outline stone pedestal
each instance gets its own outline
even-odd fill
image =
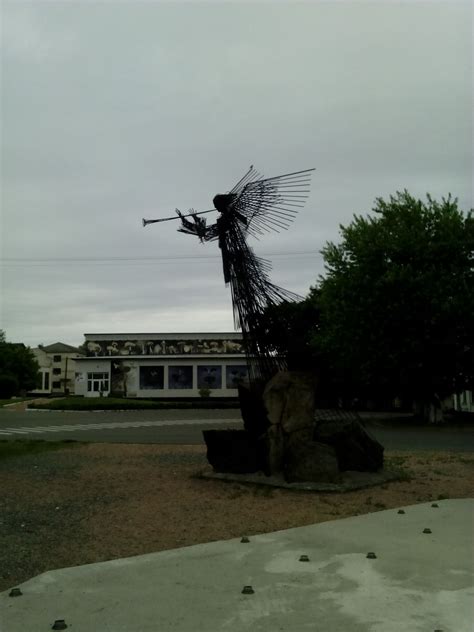
[[[315,411],[316,380],[311,374],[285,371],[277,373],[265,386],[257,384],[239,386],[239,394],[245,430],[209,430],[203,432],[208,451],[208,460],[216,472],[229,473],[250,473],[262,471],[268,476],[283,476],[288,483],[305,482],[338,483],[344,470],[374,472],[383,468],[383,448],[366,430],[360,422],[356,413],[340,410]]]
[[[312,481],[334,482],[340,477],[335,452],[332,447],[313,441],[316,380],[311,374],[285,371],[277,373],[268,383],[262,395],[270,425],[266,434],[266,445],[268,473],[272,475],[283,474],[287,482]]]
[[[264,463],[262,455],[262,441],[257,441],[256,438],[244,430],[204,430],[203,435],[207,448],[207,460],[216,472],[239,473],[253,473],[261,470]]]
[[[343,471],[352,471],[375,472],[383,467],[383,460],[384,448],[360,422],[356,413],[339,411],[339,416],[335,417],[334,412],[328,414],[325,419],[323,414],[316,422],[312,439],[333,447],[337,457],[339,469]]]

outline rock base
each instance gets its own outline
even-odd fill
[[[326,416],[319,410],[316,418],[316,422],[312,439],[332,447],[335,451],[340,472],[349,470],[374,472],[383,468],[383,460],[384,448],[370,433],[362,424],[354,411],[327,411]]]
[[[244,430],[204,430],[203,435],[207,448],[207,460],[216,472],[239,473],[251,473],[259,471],[263,468],[264,459],[262,454],[263,446],[262,441],[257,441],[251,434]]]

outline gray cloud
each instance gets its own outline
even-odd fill
[[[224,287],[217,244],[202,245],[176,231],[173,223],[141,228],[141,218],[173,214],[174,208],[207,210],[215,193],[230,189],[252,162],[269,176],[315,165],[311,197],[289,231],[252,244],[260,255],[273,254],[273,281],[303,295],[323,270],[319,251],[327,239],[338,239],[339,223],[349,223],[353,213],[369,213],[375,198],[406,188],[416,196],[457,194],[464,209],[472,206],[472,149],[471,6],[466,3],[236,3],[44,3],[3,3],[3,35],[2,298],[1,325],[13,341],[79,343],[85,331],[122,331],[225,330],[233,327],[229,291]],[[139,257],[157,257],[152,262],[139,261]]]

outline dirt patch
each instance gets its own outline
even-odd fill
[[[295,527],[433,500],[474,497],[474,455],[444,452],[430,453],[387,452],[387,465],[411,474],[406,480],[342,494],[304,492],[204,479],[197,476],[207,466],[204,446],[89,444],[57,451],[28,455],[0,462],[0,590],[4,590],[46,570],[142,554],[199,543]]]

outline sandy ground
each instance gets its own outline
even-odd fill
[[[204,542],[289,528],[432,500],[474,496],[474,454],[386,452],[386,466],[401,468],[412,476],[403,481],[388,483],[377,487],[341,494],[290,491],[200,478],[198,474],[208,467],[203,446],[130,445],[124,444],[88,444],[69,447],[60,450],[0,461],[0,590],[4,590],[46,570],[136,555]]]

